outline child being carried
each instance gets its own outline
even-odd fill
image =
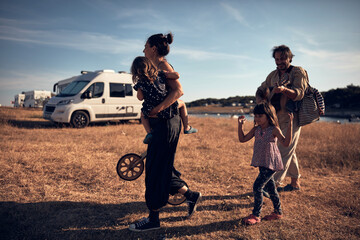
[[[132,77],[134,84],[134,88],[137,92],[137,98],[140,100],[144,100],[142,109],[141,120],[147,134],[143,142],[146,144],[150,143],[152,137],[150,124],[148,118],[149,118],[149,114],[153,108],[162,102],[166,97],[168,93],[168,90],[166,86],[166,80],[175,80],[179,78],[179,73],[175,72],[171,72],[159,71],[148,58],[139,56],[134,59],[131,68]],[[184,134],[196,133],[197,129],[188,126],[188,117],[184,101],[178,100],[169,107],[157,114],[157,118],[170,118],[171,115],[177,114],[179,109],[181,118],[184,125]]]

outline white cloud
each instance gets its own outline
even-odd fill
[[[0,71],[0,87],[1,91],[0,98],[0,102],[5,106],[11,106],[10,102],[13,100],[15,95],[24,91],[37,90],[45,90],[52,91],[53,84],[61,79],[64,79],[65,77],[48,72],[49,73],[39,72],[30,72],[32,73],[27,72],[11,71],[7,70],[5,74],[3,71]]]
[[[226,59],[230,60],[231,59],[246,60],[250,60],[257,61],[257,59],[252,58],[248,56],[242,55],[231,54],[214,52],[200,50],[180,48],[181,49],[175,48],[173,49],[172,50],[172,55],[182,55],[188,58],[195,60],[203,61],[206,60],[222,60]]]
[[[242,25],[246,27],[250,27],[250,26],[246,20],[240,12],[232,6],[224,2],[221,2],[221,5],[224,10],[239,23]]]
[[[296,51],[303,53],[305,57],[309,59],[309,61],[313,62],[313,65],[320,65],[326,68],[326,69],[330,69],[334,70],[334,69],[346,71],[354,71],[359,72],[360,68],[360,51],[348,52],[342,51],[338,52],[326,50],[313,50],[303,47],[299,47]]]
[[[58,81],[70,76],[68,75],[63,75],[68,73],[34,71],[32,71],[30,75],[29,72],[16,71],[10,70],[0,70],[0,76],[1,74],[0,80],[1,90],[10,90],[19,89],[19,92],[24,91],[30,90],[34,90],[33,87],[37,90],[50,90],[53,84]]]
[[[128,19],[137,19],[142,20],[145,18],[149,20],[152,19],[165,21],[166,19],[162,16],[156,12],[151,9],[141,8],[136,9],[128,8],[126,9],[122,8],[118,9],[120,10],[116,10],[116,18],[121,19],[125,18]]]
[[[318,41],[314,38],[314,36],[296,29],[290,29],[289,31],[293,33],[295,36],[293,38],[298,40],[300,37],[302,42],[305,42],[309,44],[314,46],[318,46],[320,45]]]
[[[112,54],[134,52],[138,52],[143,46],[145,42],[134,39],[118,39],[110,35],[90,32],[85,32],[61,30],[43,31],[45,30],[28,30],[26,29],[8,26],[0,26],[0,39],[4,40],[30,43],[55,46],[69,48],[93,53],[98,52]]]

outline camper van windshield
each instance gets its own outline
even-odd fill
[[[90,81],[80,80],[81,81],[76,81],[72,82],[62,90],[60,94],[56,95],[59,97],[73,96],[79,93]]]

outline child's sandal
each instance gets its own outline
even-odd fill
[[[283,216],[280,214],[274,212],[269,215],[264,216],[262,219],[263,220],[264,220],[268,221],[281,219]]]
[[[243,219],[243,224],[248,225],[253,225],[258,223],[262,221],[261,220],[260,217],[256,217],[255,215],[251,214],[249,216]]]

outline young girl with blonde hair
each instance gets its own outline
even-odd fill
[[[140,100],[144,100],[143,104],[141,117],[141,121],[147,133],[147,134],[143,142],[146,144],[150,143],[152,137],[150,124],[148,120],[149,115],[151,110],[165,99],[168,93],[166,86],[166,80],[174,80],[179,78],[179,74],[176,72],[172,72],[158,71],[157,69],[148,58],[139,56],[135,58],[132,64],[131,68],[131,72],[134,85],[134,88],[137,92],[137,98]],[[170,107],[171,108],[166,109],[158,114],[158,117],[166,117],[170,115],[170,111],[177,111],[177,102]],[[159,79],[159,81],[155,80]]]

